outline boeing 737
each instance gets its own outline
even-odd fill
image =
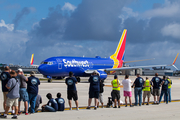
[[[87,77],[91,75],[94,71],[98,72],[101,79],[104,80],[107,78],[107,73],[108,71],[112,73],[115,71],[125,70],[130,69],[144,68],[153,67],[168,66],[172,66],[174,65],[176,60],[179,53],[177,55],[173,63],[169,65],[157,65],[143,66],[127,67],[123,67],[123,64],[131,62],[143,61],[144,60],[130,61],[124,61],[125,48],[127,31],[128,30],[124,29],[115,53],[108,58],[102,58],[99,56],[94,57],[96,58],[82,57],[67,57],[63,56],[57,57],[52,57],[45,60],[40,63],[42,64],[38,67],[38,71],[46,77],[49,78],[48,81],[49,82],[50,82],[52,78],[63,78],[69,75],[69,72],[72,71],[79,82],[80,82],[80,77]],[[33,65],[34,57],[34,53],[31,58],[31,65]]]

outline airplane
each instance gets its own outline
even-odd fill
[[[144,60],[128,61],[124,61],[125,48],[127,31],[128,30],[124,29],[116,50],[115,53],[108,58],[102,58],[99,56],[94,57],[96,58],[84,57],[71,57],[63,56],[55,57],[51,57],[41,62],[41,63],[38,68],[38,71],[42,74],[47,78],[48,78],[48,82],[52,82],[52,78],[57,78],[62,79],[68,76],[69,76],[69,72],[72,71],[77,79],[78,82],[80,82],[80,77],[87,77],[91,75],[94,71],[98,72],[101,79],[101,80],[105,80],[107,77],[107,72],[114,73],[114,71],[126,70],[130,69],[145,68],[153,67],[168,66],[174,66],[175,63],[179,53],[177,54],[175,59],[173,63],[169,65],[156,65],[144,66],[126,67],[122,66],[126,63],[142,61],[146,61]],[[34,57],[34,53],[31,58],[31,60],[30,64],[33,66],[37,66],[38,65],[33,65]],[[145,60],[149,60],[151,59],[147,59]]]

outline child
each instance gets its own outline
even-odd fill
[[[57,98],[55,99],[58,105],[58,111],[64,111],[65,106],[65,102],[63,98],[61,98],[61,93],[57,93]]]

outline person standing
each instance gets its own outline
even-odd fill
[[[160,104],[163,94],[166,98],[165,97],[166,100],[166,104],[168,104],[168,88],[169,80],[165,78],[167,77],[165,76],[163,76],[162,83],[161,84],[162,86],[161,93],[159,101]]]
[[[104,88],[103,80],[100,80],[100,91],[98,101],[98,105],[97,105],[99,108],[99,101],[101,104],[103,109],[104,106],[103,105],[103,94],[104,90],[103,86]]]
[[[57,93],[57,98],[55,99],[58,105],[58,111],[64,111],[65,105],[65,101],[62,97],[61,99],[61,93]]]
[[[134,89],[135,100],[135,104],[133,105],[137,106],[138,102],[138,96],[139,98],[139,106],[141,106],[142,100],[142,91],[143,83],[144,81],[142,77],[140,77],[140,74],[137,74],[137,77],[134,82],[133,86],[135,86]]]
[[[149,80],[147,76],[146,79],[144,82],[143,88],[144,86],[143,93],[143,101],[142,105],[144,105],[146,96],[147,96],[147,104],[145,105],[149,105],[150,98],[151,94],[151,85]]]
[[[36,98],[38,94],[38,88],[39,90],[38,86],[40,85],[40,82],[38,78],[36,76],[35,78],[35,73],[33,70],[30,74],[30,77],[28,77],[27,86],[27,90],[29,97],[28,106],[30,102],[31,108],[31,113],[35,113],[35,110]]]
[[[171,91],[172,81],[168,75],[167,78],[168,82],[169,80],[168,89],[168,101],[171,102]],[[164,96],[164,103],[166,100],[166,93]]]
[[[17,119],[18,110],[18,106],[19,92],[19,82],[17,78],[16,77],[17,75],[15,71],[13,69],[10,73],[11,77],[11,79],[7,82],[6,87],[9,91],[8,91],[6,103],[6,106],[4,115],[1,116],[1,118],[7,118],[7,115],[9,110],[11,106],[15,106],[15,113],[13,117],[11,118],[13,119]]]
[[[122,81],[124,94],[125,100],[126,107],[125,105],[126,108],[127,106],[127,97],[129,97],[130,108],[131,107],[133,107],[131,97],[132,97],[131,86],[132,82],[129,78],[129,75],[125,75],[125,79]]]
[[[9,80],[10,78],[11,80],[11,77],[9,73],[10,71],[10,69],[7,65],[4,69],[4,73],[3,71],[0,76],[2,89],[4,101],[3,102],[3,107],[5,111],[6,105],[6,101],[8,92],[8,88],[7,90],[6,85]]]
[[[71,111],[72,109],[72,97],[73,99],[74,100],[76,105],[76,109],[79,110],[78,103],[78,98],[76,86],[77,85],[74,85],[78,83],[76,78],[74,77],[73,76],[73,72],[69,72],[69,76],[70,77],[66,78],[65,82],[67,86],[67,97],[70,108]]]
[[[28,101],[29,99],[26,87],[27,87],[27,83],[25,83],[29,80],[24,76],[24,74],[22,69],[18,69],[18,74],[16,78],[20,81],[20,89],[19,93],[20,95],[18,107],[18,114],[21,114],[20,110],[21,100],[23,100],[25,109],[25,115],[28,115]]]
[[[90,109],[91,104],[92,100],[93,97],[95,100],[95,105],[94,110],[98,109],[97,108],[98,101],[100,89],[100,78],[97,72],[98,71],[94,71],[92,75],[93,76],[90,76],[89,80],[88,80],[90,84],[89,91],[89,92],[88,107],[85,109]]]
[[[112,108],[117,108],[117,101],[118,103],[118,108],[120,108],[120,81],[118,80],[118,76],[116,75],[114,75],[114,80],[111,81],[112,89],[112,98],[114,101],[114,107]]]
[[[159,104],[159,100],[160,90],[160,85],[162,81],[161,78],[158,77],[158,73],[155,73],[155,77],[153,77],[151,81],[153,89],[154,103],[155,104]]]

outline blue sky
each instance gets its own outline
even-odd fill
[[[42,1],[28,0],[0,0],[0,52],[1,50],[0,58],[0,62],[5,63],[11,63],[16,64],[29,65],[30,57],[33,52],[35,55],[35,64],[39,64],[43,60],[49,57],[56,56],[81,56],[92,57],[97,56],[107,57],[113,54],[119,41],[119,39],[122,33],[123,29],[127,29],[127,38],[125,59],[126,61],[152,58],[156,58],[155,60],[131,64],[134,65],[170,64],[179,51],[180,35],[179,33],[180,29],[180,1],[176,0],[100,0],[46,0]],[[177,59],[176,67],[180,67],[180,63]]]

